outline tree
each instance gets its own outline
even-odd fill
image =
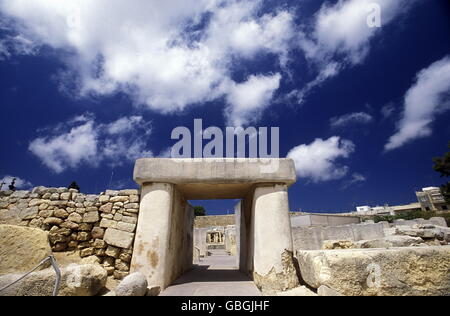
[[[9,186],[9,190],[14,191],[16,191],[15,182],[16,182],[16,178],[13,178],[11,184]]]
[[[74,181],[69,185],[68,189],[75,189],[79,192],[80,192],[80,188],[76,182]]]
[[[434,170],[441,174],[441,177],[449,177],[450,175],[450,151],[449,151],[442,157],[438,157],[433,159],[434,163],[435,163],[434,168]],[[449,204],[450,202],[450,182],[447,182],[447,183],[441,186],[441,191],[444,197]],[[449,141],[448,147],[450,150],[450,143]]]
[[[199,216],[206,216],[206,211],[204,207],[202,206],[195,206],[194,209],[194,213],[196,217]]]

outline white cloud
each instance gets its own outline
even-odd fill
[[[295,98],[299,104],[303,102],[306,95],[329,79],[338,75],[340,71],[347,67],[359,64],[364,61],[371,49],[371,41],[379,34],[383,32],[388,25],[394,22],[398,23],[400,19],[418,0],[340,0],[333,4],[325,2],[315,16],[314,22],[306,30],[298,32],[298,42],[307,60],[317,68],[317,76],[302,89],[292,91],[290,96]],[[381,27],[369,27],[367,20],[370,15],[373,4],[378,4],[381,9]]]
[[[364,182],[367,181],[367,177],[361,174],[357,173],[353,173],[350,179],[343,184],[342,189],[346,189],[350,187],[359,185]]]
[[[397,132],[389,140],[385,147],[387,151],[398,148],[415,139],[429,136],[433,133],[430,126],[438,114],[450,108],[450,56],[447,56],[418,73],[416,82],[407,92],[404,99],[404,110],[401,121],[398,123]]]
[[[301,178],[309,179],[316,183],[321,182],[339,179],[344,177],[348,172],[349,167],[339,164],[338,160],[342,158],[347,158],[355,151],[355,146],[350,140],[342,140],[337,135],[326,140],[317,139],[312,143],[308,145],[301,145],[294,148],[289,152],[287,157],[293,159],[295,163],[298,176]]]
[[[232,83],[227,100],[230,105],[227,111],[227,116],[229,125],[234,126],[241,126],[257,119],[264,108],[268,106],[275,92],[280,86],[281,75],[277,73],[277,74],[270,76],[251,76],[246,82],[239,84]]]
[[[15,28],[23,37],[32,39],[36,48],[45,45],[64,52],[61,57],[70,70],[62,73],[60,86],[64,89],[69,88],[63,78],[69,78],[81,96],[93,95],[107,95],[118,91],[128,93],[136,104],[143,104],[162,113],[167,113],[184,109],[188,105],[210,101],[234,92],[234,85],[230,75],[236,58],[252,59],[261,53],[278,55],[281,64],[286,64],[291,44],[290,40],[294,34],[293,16],[286,10],[279,10],[274,13],[261,15],[262,0],[234,0],[230,1],[198,0],[194,1],[176,0],[162,2],[158,0],[134,0],[130,3],[119,0],[87,0],[71,1],[49,0],[5,0],[0,2],[0,11],[15,21]]]
[[[368,123],[372,121],[373,121],[373,117],[369,114],[364,112],[358,112],[356,113],[351,113],[338,117],[334,117],[330,119],[330,123],[332,128],[339,128],[344,127],[351,124],[361,124]]]
[[[152,156],[152,152],[146,149],[146,142],[145,137],[152,133],[148,123],[144,122],[143,118],[135,116],[122,118],[114,122],[107,124],[98,124],[93,116],[89,114],[80,116],[70,120],[64,124],[59,124],[50,130],[51,136],[40,137],[32,141],[29,146],[29,150],[41,160],[43,164],[55,172],[60,173],[70,168],[74,169],[83,164],[95,167],[104,161],[112,166],[120,165],[128,161],[132,161],[138,158]],[[45,133],[50,133],[47,128]]]
[[[339,0],[336,4],[332,5],[325,3],[317,14],[313,36],[315,42],[317,46],[309,52],[315,52],[316,57],[320,58],[338,53],[342,53],[348,61],[354,64],[360,63],[366,56],[370,48],[370,40],[386,26],[401,14],[406,12],[409,8],[416,0]],[[373,27],[369,27],[367,21],[374,4],[378,4],[381,10],[381,28]]]
[[[14,178],[15,180],[15,184],[14,184],[17,189],[27,189],[32,187],[33,185],[32,183],[19,177],[17,177],[6,175],[7,176],[3,176],[0,180],[0,183],[3,184],[1,188],[2,191],[5,191],[9,189],[9,186],[12,182]]]

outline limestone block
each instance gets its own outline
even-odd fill
[[[141,273],[138,272],[131,274],[124,278],[122,282],[118,285],[115,291],[117,296],[145,296],[147,291],[148,283],[146,277]]]
[[[346,296],[433,296],[448,295],[450,291],[450,245],[440,247],[413,247],[382,249],[357,249],[339,250],[297,251],[297,257],[303,280],[311,287],[318,288],[322,285],[327,286]]]
[[[108,228],[105,233],[104,239],[108,245],[116,246],[117,247],[126,249],[131,247],[134,238],[134,234],[122,231],[112,228]]]
[[[110,202],[114,203],[117,202],[125,202],[129,201],[129,197],[127,196],[115,196],[110,198]]]
[[[70,200],[71,196],[71,193],[69,192],[65,192],[60,194],[60,199],[63,200],[67,201]]]
[[[444,227],[448,227],[447,223],[445,219],[446,218],[440,217],[434,217],[429,220],[429,222],[430,222],[435,225],[437,226]]]
[[[103,218],[100,223],[100,227],[105,228],[116,228],[117,226],[117,222],[113,220],[108,220],[110,219]]]
[[[318,294],[319,296],[328,297],[334,297],[343,296],[343,295],[336,291],[326,286],[322,285],[323,286],[320,286],[318,290]]]
[[[0,225],[0,274],[16,273],[27,272],[36,266],[42,260],[52,253],[48,240],[47,233],[39,229],[5,225]]]
[[[126,209],[139,209],[139,204],[137,203],[127,203],[129,204],[125,204],[124,207]]]
[[[112,203],[108,203],[104,205],[103,204],[100,208],[100,211],[106,213],[111,213],[113,205]]]
[[[322,249],[326,250],[341,249],[347,249],[358,248],[355,242],[347,240],[342,241],[330,240],[326,240],[323,242]]]
[[[105,286],[107,278],[107,273],[100,265],[71,265],[61,269],[62,277],[60,290],[58,296],[94,296]],[[45,270],[33,273],[21,282],[0,293],[3,296],[51,296],[54,287],[56,275],[53,269],[50,268]],[[5,275],[0,278],[0,288],[10,283],[22,275]]]
[[[87,257],[94,255],[95,251],[96,250],[92,247],[88,248],[86,248],[81,250],[80,253],[80,257],[84,258]]]
[[[121,253],[119,257],[119,259],[125,262],[130,263],[132,259],[132,255],[129,253]]]
[[[125,277],[129,275],[129,272],[115,270],[113,274],[115,279],[119,280],[123,280]]]
[[[107,245],[105,241],[101,239],[96,239],[93,244],[93,247],[97,249],[102,249],[107,247]]]
[[[83,218],[80,214],[76,213],[71,213],[68,218],[68,222],[69,221],[80,224],[81,222],[82,224]]]
[[[104,229],[99,227],[94,227],[91,232],[92,236],[92,238],[97,239],[102,239],[104,235]]]
[[[139,203],[140,198],[139,197],[138,195],[130,195],[130,203]]]
[[[126,223],[135,224],[137,223],[137,218],[129,216],[123,216],[121,220],[122,221]]]
[[[22,220],[30,220],[34,218],[38,215],[39,210],[37,206],[33,206],[35,207],[31,207],[23,209],[20,211],[19,216]]]
[[[59,218],[53,217],[49,217],[44,220],[44,224],[51,225],[59,225],[63,223],[63,220]]]
[[[95,223],[99,221],[100,219],[99,212],[97,211],[90,211],[92,212],[88,212],[83,215],[83,222],[86,223]]]
[[[77,236],[77,241],[87,241],[91,239],[91,234],[88,232],[79,232]]]
[[[108,195],[102,195],[100,196],[99,197],[99,202],[101,203],[105,203],[109,202],[110,198],[110,196]]]
[[[116,227],[116,229],[132,233],[135,231],[137,225],[128,223],[123,222],[119,222]]]
[[[10,196],[10,198],[24,199],[29,197],[31,193],[28,191],[17,191],[13,192]]]
[[[64,219],[67,218],[68,218],[69,214],[66,210],[62,209],[58,209],[54,211],[54,216],[60,218]]]
[[[129,263],[126,262],[121,260],[122,259],[116,259],[115,264],[115,269],[120,271],[127,272],[130,270],[130,266]]]
[[[132,189],[126,189],[128,190],[123,190],[119,191],[118,195],[122,196],[126,196],[137,195],[139,194],[138,190]]]
[[[93,224],[87,223],[81,223],[80,225],[79,223],[79,227],[78,230],[81,231],[91,231],[93,226]]]
[[[59,226],[63,228],[68,228],[74,230],[78,229],[79,227],[79,225],[73,222],[69,221],[66,221]]]

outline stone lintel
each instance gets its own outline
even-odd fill
[[[224,199],[243,198],[253,185],[267,183],[293,185],[296,181],[296,175],[294,162],[290,159],[230,159],[226,158],[216,159],[204,158],[206,159],[178,159],[148,158],[137,160],[134,171],[134,180],[141,185],[145,183],[166,183],[175,184],[187,199]]]

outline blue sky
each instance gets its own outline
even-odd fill
[[[194,118],[202,118],[204,126],[280,127],[280,156],[294,158],[299,181],[290,189],[290,205],[293,210],[341,212],[354,210],[359,205],[405,204],[415,201],[414,189],[442,184],[443,180],[432,169],[432,158],[445,153],[450,136],[450,6],[447,0],[381,0],[303,1],[198,0],[146,1],[93,0],[65,2],[54,0],[1,0],[0,5],[0,80],[1,134],[0,179],[9,176],[17,177],[19,186],[25,189],[33,185],[66,186],[75,179],[85,193],[97,193],[109,188],[133,188],[132,172],[135,158],[164,156],[175,141],[170,139],[171,130],[179,126],[193,127]],[[212,215],[231,209],[235,201],[201,202]],[[373,3],[381,9],[381,27],[369,27],[366,20],[373,11]]]

